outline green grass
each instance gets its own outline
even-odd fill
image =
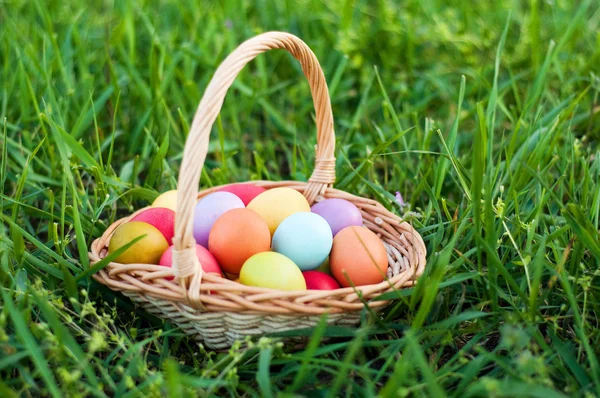
[[[478,2],[430,0],[395,2],[301,0],[276,2],[104,1],[0,1],[0,396],[188,396],[217,394],[239,396],[398,396],[600,396],[600,288],[600,153],[599,78],[600,50],[600,10],[594,1],[487,1]],[[225,353],[208,352],[173,326],[134,307],[131,301],[92,280],[86,255],[90,243],[115,219],[145,205],[160,192],[175,187],[182,150],[195,108],[218,63],[241,41],[265,30],[286,30],[302,37],[319,57],[330,86],[337,138],[337,188],[376,199],[411,222],[423,236],[428,248],[428,269],[415,288],[385,295],[396,300],[377,320],[367,314],[358,330],[321,327],[297,333],[313,337],[304,349],[280,343],[277,337],[237,346]],[[310,92],[297,63],[282,51],[263,54],[243,71],[229,93],[214,132],[200,186],[256,179],[307,179],[312,169],[315,130]],[[400,209],[393,201],[394,192],[401,191],[408,206]]]

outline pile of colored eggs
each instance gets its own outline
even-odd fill
[[[388,261],[385,247],[379,238],[362,224],[361,212],[354,204],[343,199],[325,199],[311,207],[302,194],[295,190],[284,187],[267,190],[251,184],[233,184],[205,196],[197,202],[194,213],[193,234],[196,241],[196,253],[204,271],[227,277],[245,285],[285,290],[333,290],[341,287],[356,286],[380,283],[385,279]],[[139,213],[114,231],[109,244],[109,253],[114,252],[135,239],[140,238],[116,257],[115,262],[157,264],[172,267],[173,242],[177,191],[169,191],[159,196],[150,208]]]

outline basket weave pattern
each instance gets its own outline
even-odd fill
[[[335,139],[329,94],[322,70],[315,56],[305,43],[293,35],[280,32],[270,32],[255,37],[243,43],[222,62],[208,86],[196,112],[185,146],[179,179],[172,269],[150,264],[121,264],[113,262],[93,276],[96,280],[130,297],[150,312],[171,320],[187,333],[214,349],[228,348],[236,339],[247,336],[315,326],[323,313],[328,313],[328,323],[334,325],[353,325],[359,322],[358,311],[366,305],[374,308],[388,304],[384,301],[368,301],[386,292],[410,286],[424,271],[426,250],[421,236],[407,223],[375,201],[350,194],[331,187],[335,179]],[[200,172],[207,153],[210,130],[220,110],[227,91],[242,68],[258,54],[276,48],[287,50],[299,61],[310,86],[316,113],[317,135],[315,169],[308,182],[282,181],[278,182],[252,181],[265,188],[289,187],[302,193],[311,205],[325,198],[343,198],[353,203],[361,210],[364,225],[374,232],[383,240],[388,256],[388,279],[376,285],[342,288],[331,291],[284,291],[248,286],[211,274],[204,274],[195,254],[195,242],[192,236],[194,207],[198,199],[220,188],[216,187],[198,192]],[[136,214],[112,223],[103,235],[92,243],[89,255],[92,266],[106,256],[110,238],[117,227]],[[175,274],[176,280],[164,279]]]

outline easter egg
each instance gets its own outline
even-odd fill
[[[271,243],[271,235],[267,224],[260,216],[251,210],[244,208],[229,210],[216,220],[210,232],[208,245],[210,252],[214,255],[221,266],[227,273],[234,274],[239,274],[241,268],[245,261],[253,255],[262,252],[268,251]]]
[[[297,191],[290,188],[282,187],[268,190],[260,194],[251,201],[247,207],[261,216],[268,224],[271,234],[273,234],[281,222],[290,215],[300,212],[310,212],[310,207],[305,197]]]
[[[140,212],[129,221],[134,221],[145,222],[157,228],[163,235],[169,244],[172,244],[172,239],[174,235],[175,216],[175,212],[171,209],[160,207],[153,207]]]
[[[371,231],[365,227],[351,226],[345,228],[338,233],[333,240],[333,244],[330,256],[330,265],[332,274],[339,283],[345,287],[366,285],[379,283],[384,280],[387,270],[388,263],[386,250],[381,240]]]
[[[217,261],[213,255],[206,249],[200,245],[196,244],[196,255],[201,265],[202,269],[205,273],[212,273],[222,275],[222,272]],[[174,246],[169,246],[160,259],[159,264],[160,265],[168,267],[172,267],[172,262]],[[169,280],[173,279],[172,277],[168,277]]]
[[[314,269],[320,266],[328,256],[332,246],[333,239],[331,230],[327,221],[316,213],[300,212],[291,215],[282,221],[276,230],[273,236],[272,245],[273,250],[291,259],[302,271]]]
[[[239,197],[246,206],[257,196],[262,193],[266,191],[266,189],[262,187],[257,186],[250,183],[242,183],[236,184],[228,185],[220,189],[219,188],[219,192],[229,192],[234,194]]]
[[[167,241],[161,232],[153,226],[147,223],[134,221],[135,222],[128,222],[119,226],[114,232],[109,242],[108,253],[112,253],[139,237],[145,236],[128,248],[115,259],[114,262],[125,264],[139,263],[146,264],[157,264],[163,253],[168,247]]]
[[[340,286],[336,280],[331,276],[322,272],[316,271],[304,271],[303,274],[306,284],[308,290],[334,290],[340,288]]]
[[[294,290],[306,290],[306,283],[299,268],[288,258],[276,252],[264,252],[253,255],[245,262],[240,271],[239,282],[245,285],[289,291]]]
[[[150,207],[158,207],[167,208],[172,210],[176,212],[177,210],[177,190],[171,190],[163,193],[156,198]]]
[[[343,229],[349,226],[362,226],[363,222],[360,210],[352,203],[346,200],[337,198],[332,198],[330,199],[326,199],[313,205],[311,209],[311,212],[318,214],[324,218],[329,224],[334,236]]]
[[[196,243],[208,248],[208,243],[210,231],[213,225],[219,217],[228,211],[237,208],[243,208],[245,207],[241,199],[229,192],[214,192],[200,199],[195,208],[193,228],[193,233]]]

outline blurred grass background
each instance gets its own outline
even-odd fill
[[[599,396],[600,388],[598,312],[600,247],[598,229],[600,206],[599,111],[600,9],[593,1],[543,0],[478,2],[429,0],[393,1],[101,1],[0,1],[0,307],[0,396],[271,396],[275,395],[346,396]],[[207,352],[172,326],[134,307],[130,301],[91,280],[86,253],[92,240],[117,218],[149,203],[160,192],[175,188],[182,149],[196,105],[219,62],[243,40],[267,30],[284,30],[300,36],[316,53],[328,79],[337,132],[337,188],[376,199],[411,222],[423,236],[428,247],[428,269],[417,287],[387,296],[398,300],[377,319],[366,315],[358,330],[320,327],[300,333],[311,337],[307,348],[283,345],[275,338],[240,345],[225,353]],[[247,66],[230,91],[214,131],[200,186],[256,179],[307,179],[312,169],[315,130],[309,89],[297,63],[284,52],[268,52]],[[407,204],[400,208],[392,199],[400,190]]]

